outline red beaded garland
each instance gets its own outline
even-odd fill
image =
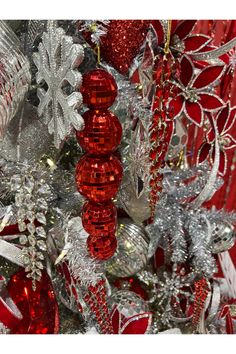
[[[84,155],[80,160],[77,165],[76,170],[76,180],[78,191],[84,196],[88,199],[94,202],[99,203],[105,202],[111,199],[115,196],[118,191],[119,185],[121,181],[122,175],[122,168],[121,164],[117,158],[112,155],[105,157],[97,157],[86,155]]]
[[[85,230],[90,234],[94,236],[98,236],[105,235],[114,234],[116,230],[116,226],[117,214],[116,209],[113,203],[109,202],[105,204],[95,204],[91,202],[86,202],[83,207],[82,212],[82,223]]]
[[[103,111],[99,110],[88,110],[83,116],[85,124],[84,130],[76,132],[77,139],[82,148],[87,152],[91,154],[97,154],[99,155],[111,153],[116,150],[121,140],[122,132],[122,128],[120,123],[117,117],[108,110]]]
[[[100,109],[98,108],[106,109],[111,106],[114,102],[117,95],[117,85],[113,76],[106,71],[102,69],[96,69],[86,73],[83,77],[83,83],[80,90],[83,96],[83,100],[84,104],[93,109]]]
[[[87,240],[87,244],[88,250],[91,256],[97,259],[102,260],[106,260],[113,256],[116,250],[117,244],[117,240],[115,235],[112,234],[108,236],[103,236],[99,237],[90,235]]]

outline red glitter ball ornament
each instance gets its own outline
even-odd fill
[[[118,191],[119,185],[121,181],[122,175],[122,167],[120,162],[115,156],[111,155],[108,157],[97,157],[86,155],[84,155],[77,164],[76,169],[76,180],[78,191],[84,196],[91,201],[98,203],[102,203],[108,201],[114,197]]]
[[[117,245],[117,241],[115,236],[116,235],[112,234],[108,236],[95,237],[91,235],[88,237],[87,242],[88,251],[91,257],[101,260],[106,260],[112,257],[116,250]]]
[[[105,204],[95,204],[91,202],[86,202],[83,207],[82,212],[82,223],[85,230],[90,234],[98,236],[107,235],[112,234],[110,233],[115,233],[116,229],[116,225],[117,215],[116,209],[113,203],[109,202]]]
[[[110,64],[122,74],[126,74],[128,71],[135,57],[138,53],[143,42],[146,36],[150,22],[146,20],[111,20],[107,28],[108,28],[107,35],[101,37],[101,55],[105,60],[106,62]]]
[[[111,106],[114,102],[117,95],[117,85],[115,80],[111,74],[106,71],[102,69],[95,69],[83,75],[83,83],[80,90],[83,96],[83,103],[92,109],[106,109]]]
[[[122,128],[118,118],[108,110],[103,111],[93,110],[88,110],[83,116],[85,124],[84,130],[76,132],[77,139],[82,148],[89,153],[98,155],[107,154],[115,151],[120,143],[122,134]]]
[[[53,290],[50,278],[46,272],[42,270],[42,276],[40,281],[36,282],[36,290],[32,290],[32,280],[26,276],[24,269],[12,275],[7,287],[9,294],[24,317],[11,331],[12,334],[57,334],[59,330],[59,318],[58,307]]]

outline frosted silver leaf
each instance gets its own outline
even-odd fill
[[[48,89],[39,88],[37,93],[40,101],[38,108],[39,116],[43,117],[44,121],[48,126],[48,130],[50,134],[54,133],[54,145],[59,148],[60,143],[70,131],[72,126],[77,130],[83,129],[84,123],[83,119],[77,111],[82,102],[82,96],[80,92],[73,92],[73,91],[78,90],[82,82],[82,77],[77,68],[83,60],[83,47],[79,44],[73,44],[72,37],[65,35],[65,31],[61,28],[57,28],[56,21],[48,21],[47,28],[47,32],[43,32],[42,43],[39,44],[38,53],[33,54],[33,59],[38,71],[36,77],[37,84],[47,82]],[[69,95],[62,90],[68,83],[73,90]]]

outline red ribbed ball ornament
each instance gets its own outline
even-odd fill
[[[108,236],[95,237],[91,235],[87,238],[87,246],[90,256],[99,260],[106,260],[112,257],[114,254],[116,250],[117,246],[117,242],[116,238],[114,234],[112,234]]]
[[[76,132],[77,139],[82,148],[88,153],[93,154],[99,155],[113,153],[111,152],[115,151],[120,143],[122,134],[122,128],[118,118],[114,114],[107,110],[103,111],[95,110],[88,110],[83,116],[85,124],[84,130]]]
[[[117,94],[117,85],[115,80],[111,74],[106,71],[102,69],[95,69],[83,75],[83,83],[80,90],[83,96],[83,103],[92,109],[106,109],[111,106],[114,102],[116,98]]]
[[[89,200],[98,203],[102,203],[110,200],[117,194],[118,190],[122,177],[122,166],[119,160],[115,156],[111,155],[107,157],[96,157],[86,154],[81,158],[76,167],[76,182],[78,191],[85,197]]]
[[[87,233],[98,236],[107,235],[112,234],[110,233],[115,233],[116,229],[116,225],[117,215],[116,209],[113,203],[109,202],[105,204],[95,204],[91,202],[86,202],[83,207],[82,212],[81,219],[82,217],[82,223],[84,228]]]

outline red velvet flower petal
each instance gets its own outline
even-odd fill
[[[148,330],[150,327],[152,316],[152,314],[150,313],[144,313],[142,314],[136,315],[128,319],[126,323],[123,326],[121,330],[121,334],[145,334]]]
[[[196,35],[188,36],[184,41],[185,49],[185,53],[191,52],[195,52],[201,50],[202,52],[203,47],[204,47],[212,40],[211,37],[201,34]]]
[[[188,119],[189,119],[198,126],[202,126],[203,120],[203,114],[200,104],[196,102],[192,102],[186,101],[185,104],[185,113]]]
[[[214,66],[209,66],[205,68],[197,75],[192,84],[192,87],[199,89],[201,89],[207,87],[211,84],[212,84],[217,80],[220,78],[224,71],[225,67],[226,66],[216,65],[212,65]]]
[[[229,133],[234,136],[236,135],[236,128],[235,124],[236,116],[236,105],[235,107],[231,108],[228,119],[227,118],[227,123],[226,121],[223,131],[224,129],[224,133]]]
[[[218,113],[216,118],[217,122],[217,126],[219,134],[220,134],[226,129],[224,129],[226,122],[227,124],[227,120],[229,117],[230,107],[230,103],[228,102],[219,113]]]
[[[119,334],[120,332],[121,320],[121,316],[119,311],[118,311],[117,307],[115,307],[112,312],[111,317],[112,326],[115,334]]]
[[[193,76],[194,71],[194,67],[192,62],[188,56],[184,55],[183,55],[180,61],[180,80],[182,84],[186,87],[187,87],[191,80]]]
[[[183,20],[177,27],[175,31],[175,33],[181,40],[188,36],[192,31],[196,22],[198,21],[194,20]]]
[[[183,109],[183,107],[184,99],[182,95],[178,95],[175,99],[172,99],[169,103],[169,108],[170,112],[173,112],[173,118],[178,116],[182,113]]]
[[[200,103],[203,109],[203,110],[210,111],[216,110],[220,109],[223,105],[224,103],[217,95],[205,92],[203,93],[198,93],[198,95],[200,99],[199,103]]]
[[[207,143],[205,143],[200,147],[197,158],[197,162],[198,164],[201,163],[207,159],[210,153],[210,151],[212,147],[212,145]]]

